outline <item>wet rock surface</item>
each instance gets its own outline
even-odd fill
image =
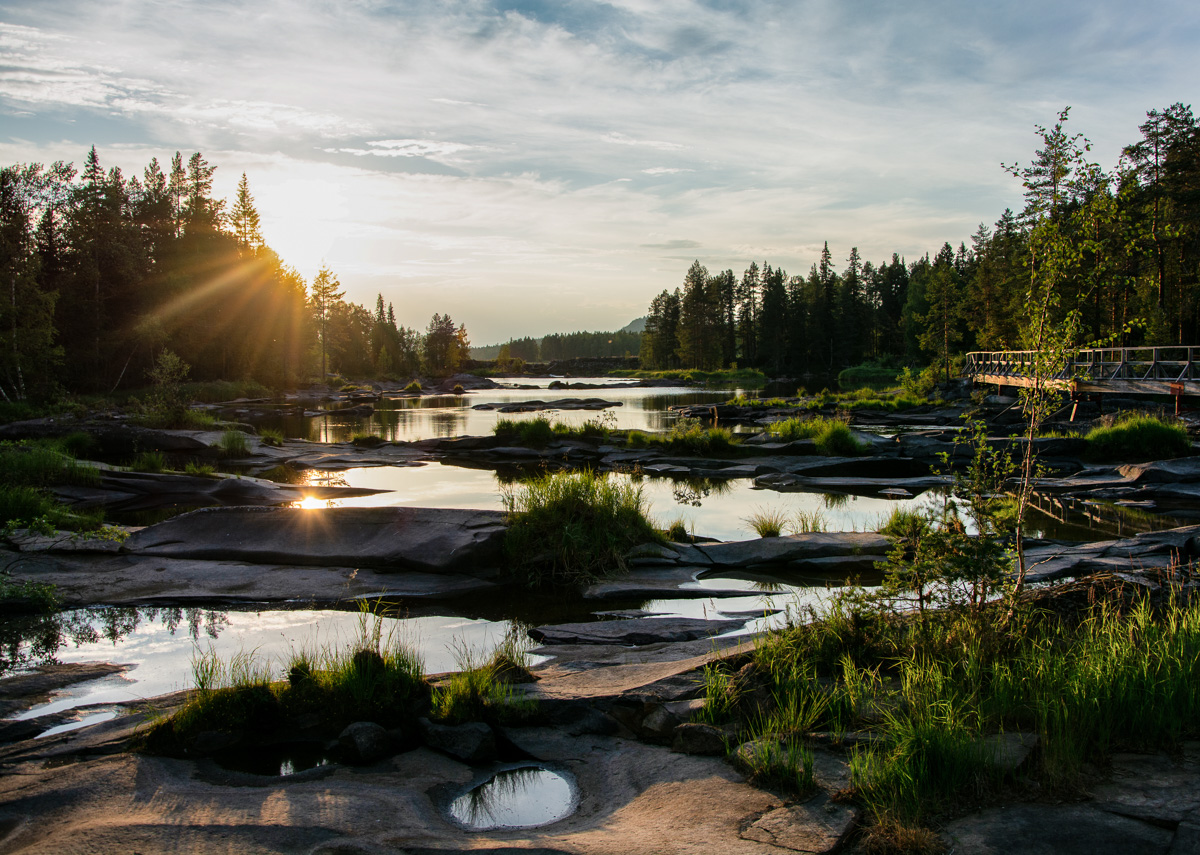
[[[529,630],[530,637],[535,641],[546,644],[607,644],[644,645],[667,642],[690,641],[715,635],[744,626],[746,619],[717,619],[711,620],[674,617],[643,617],[626,619],[542,626]]]
[[[314,514],[302,509],[254,508],[212,508],[191,512],[135,533],[125,542],[125,550],[135,555],[214,560],[373,567],[381,570],[404,569],[438,572],[459,568],[473,575],[496,566],[505,527],[503,512],[399,507],[395,508],[332,508]]]

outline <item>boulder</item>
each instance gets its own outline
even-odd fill
[[[712,725],[703,723],[683,723],[675,728],[671,746],[673,751],[684,754],[714,756],[724,755],[727,749],[728,736],[725,731]]]
[[[391,753],[393,742],[387,731],[380,725],[374,722],[360,721],[348,725],[338,737],[338,744],[344,758],[350,763],[366,765],[376,762]]]
[[[1148,823],[1108,813],[1088,804],[1074,805],[1017,804],[988,810],[952,821],[945,826],[943,836],[957,855],[995,855],[999,853],[1022,853],[1026,855],[1101,855],[1105,853],[1169,853],[1173,835],[1171,831]]]
[[[826,853],[835,851],[843,842],[854,826],[858,815],[854,808],[832,802],[827,797],[819,796],[804,803],[776,808],[768,811],[740,832],[740,836],[744,839],[772,845],[781,849],[803,853]]]
[[[266,563],[366,566],[388,570],[412,569],[439,573],[459,567],[474,576],[495,568],[506,528],[504,513],[497,511],[391,507],[314,509],[237,507],[200,509],[141,530],[125,541],[125,550],[137,555]]]
[[[448,754],[468,763],[483,763],[496,759],[496,746],[494,733],[488,725],[482,722],[470,722],[458,725],[445,725],[433,723],[426,719],[420,719],[419,724],[422,737],[426,743],[430,747]]]

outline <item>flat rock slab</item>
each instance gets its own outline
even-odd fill
[[[218,603],[255,603],[306,602],[327,604],[381,598],[445,599],[491,589],[494,583],[478,577],[453,573],[381,572],[368,568],[337,566],[320,567],[168,558],[145,555],[83,555],[67,553],[21,553],[0,550],[0,569],[7,569],[15,580],[54,584],[65,606]]]
[[[460,568],[471,575],[492,571],[498,561],[505,528],[505,513],[497,511],[418,508],[345,508],[323,509],[274,508],[209,508],[188,513],[137,532],[126,541],[125,550],[137,555],[259,563],[369,567],[385,570],[413,569],[430,573]]]
[[[129,665],[95,662],[91,663],[55,663],[42,665],[28,673],[6,677],[0,681],[0,719],[10,717],[16,713],[46,701],[53,692],[72,685],[124,672]]]
[[[765,538],[754,540],[698,545],[692,547],[716,566],[745,566],[774,563],[785,563],[805,559],[887,553],[893,543],[889,537],[875,533],[841,532],[818,532],[806,534]]]
[[[1174,835],[1172,831],[1144,822],[1106,812],[1090,805],[1054,805],[1027,804],[992,809],[951,822],[944,830],[944,836],[957,855],[1009,855],[1014,852],[1026,855],[1115,855],[1169,853]]]
[[[689,641],[716,635],[744,626],[747,619],[708,620],[676,617],[640,617],[634,618],[535,627],[529,630],[529,636],[536,641],[548,644],[623,644],[639,646],[657,643]]]
[[[823,795],[802,804],[776,808],[767,812],[740,832],[742,838],[772,845],[788,851],[804,853],[826,853],[834,851],[850,832],[856,820],[856,813],[853,808],[831,802]]]

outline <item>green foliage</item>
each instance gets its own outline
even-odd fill
[[[895,507],[891,512],[887,519],[881,522],[877,529],[878,533],[898,538],[913,539],[918,539],[928,532],[930,528],[930,522],[927,515],[916,511]]]
[[[130,464],[130,469],[141,472],[152,473],[162,473],[166,468],[166,462],[165,457],[161,451],[146,451],[138,454]]]
[[[818,453],[827,456],[857,456],[868,452],[870,447],[855,438],[847,425],[841,420],[816,417],[814,418],[792,418],[773,423],[767,427],[767,432],[782,441],[790,442],[801,439],[814,439]]]
[[[1183,424],[1177,420],[1136,413],[1124,413],[1114,425],[1094,427],[1086,435],[1088,458],[1099,461],[1133,461],[1163,459],[1189,455],[1192,451],[1191,441]]]
[[[403,391],[410,393],[422,393],[422,387],[418,380],[412,380],[405,386]]]
[[[555,438],[555,430],[549,419],[543,416],[539,416],[531,419],[513,419],[501,418],[497,420],[493,428],[494,434],[508,441],[525,446],[536,447],[543,447]]]
[[[551,473],[502,487],[502,501],[511,521],[505,540],[505,554],[510,571],[528,585],[553,584],[584,584],[626,569],[625,554],[636,544],[660,539],[646,515],[647,507],[640,485],[587,471],[568,473]]]
[[[214,467],[209,464],[201,464],[194,462],[188,462],[185,466],[184,470],[185,474],[197,477],[214,477],[215,473]]]
[[[293,650],[284,670],[285,681],[273,682],[270,664],[245,651],[223,661],[211,650],[198,652],[193,662],[193,681],[196,687],[186,702],[174,715],[153,725],[143,738],[142,748],[155,753],[180,754],[195,735],[205,731],[243,731],[270,737],[296,716],[315,716],[327,730],[335,732],[353,721],[369,720],[385,726],[414,725],[416,717],[428,707],[429,692],[419,656],[393,636],[384,636],[380,619],[364,612],[356,641],[346,649]]]
[[[743,520],[761,538],[774,537],[780,537],[788,523],[788,518],[786,512],[781,510],[771,510],[764,509],[754,512]]]
[[[264,445],[272,447],[279,447],[283,445],[284,439],[282,432],[276,429],[268,428],[263,428],[258,431],[260,442]]]
[[[806,511],[799,508],[790,523],[792,532],[796,534],[802,534],[828,531],[828,521],[820,510]]]
[[[733,386],[751,388],[756,388],[766,385],[767,377],[761,370],[741,368],[735,369],[706,371],[697,369],[616,371],[610,372],[611,376],[629,377],[637,379],[675,380],[714,386]]]
[[[671,542],[684,543],[688,543],[692,542],[692,536],[685,519],[680,517],[670,522],[664,533],[666,538]]]
[[[216,446],[221,458],[236,458],[248,456],[249,448],[246,434],[238,430],[231,429],[223,432]]]
[[[482,721],[503,725],[516,725],[527,724],[537,712],[537,702],[518,693],[513,687],[513,675],[528,680],[527,655],[520,645],[508,641],[494,652],[489,661],[483,662],[479,653],[461,645],[455,651],[458,671],[433,688],[431,711],[434,718],[448,724],[458,724],[470,721]]]
[[[82,530],[96,527],[101,517],[99,512],[78,513],[67,510],[49,492],[50,487],[68,484],[94,486],[100,484],[100,473],[96,468],[77,463],[70,455],[64,453],[59,443],[22,441],[18,443],[0,442],[0,525],[6,529],[29,528],[49,534],[57,529]]]
[[[862,388],[889,387],[894,386],[899,380],[899,372],[896,368],[886,367],[868,363],[845,369],[838,374],[838,387],[844,390],[852,390]]]
[[[936,384],[933,365],[915,373],[911,368],[905,367],[901,372],[899,379],[905,397],[913,400],[922,401],[928,399]]]
[[[379,436],[367,433],[356,433],[351,438],[350,443],[357,447],[374,448],[383,445],[385,441]]]
[[[627,436],[627,445],[632,448],[658,447],[675,453],[690,454],[701,456],[726,455],[733,453],[738,445],[731,430],[719,427],[704,428],[697,419],[681,418],[675,421],[670,430],[663,434],[655,434],[638,431],[630,431]]]

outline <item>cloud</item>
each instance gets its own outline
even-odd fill
[[[617,133],[610,133],[602,136],[603,140],[610,143],[627,146],[644,147],[661,150],[678,150],[685,147],[681,144],[672,142],[656,140],[640,140],[631,138],[623,134]]]
[[[681,239],[677,239],[659,243],[645,243],[638,245],[643,248],[666,250],[676,250],[697,248],[702,245],[698,242],[693,240]]]
[[[654,175],[658,175],[673,174],[693,172],[694,170],[685,168],[667,167],[654,167],[641,170],[643,174]]]

